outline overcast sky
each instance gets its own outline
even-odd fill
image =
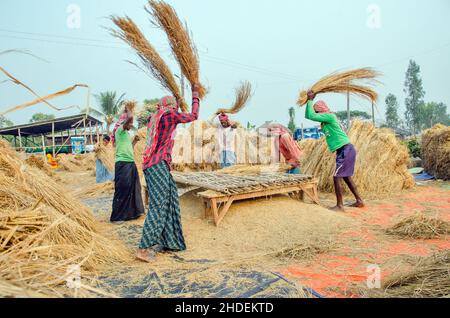
[[[337,70],[373,66],[383,73],[382,84],[377,89],[381,95],[375,113],[378,121],[384,120],[385,105],[383,101],[389,92],[399,97],[403,115],[404,102],[403,83],[409,59],[413,58],[420,65],[427,101],[443,102],[450,106],[449,74],[450,69],[450,0],[417,1],[403,0],[389,1],[341,0],[302,1],[298,0],[173,0],[168,2],[173,5],[181,18],[187,22],[199,50],[201,67],[201,80],[211,89],[201,108],[201,117],[206,119],[219,107],[228,107],[234,99],[234,89],[241,80],[248,80],[253,84],[255,93],[248,107],[234,117],[245,125],[247,121],[259,125],[270,119],[288,124],[288,108],[294,106],[300,89],[307,88],[321,77]],[[158,49],[176,74],[180,72],[171,57],[166,38],[161,31],[151,26],[148,15],[143,8],[147,1],[140,0],[122,1],[116,0],[0,0],[0,51],[11,49],[27,49],[44,61],[25,55],[0,55],[0,65],[42,96],[63,89],[76,83],[88,84],[94,94],[107,90],[115,90],[139,101],[168,94],[154,80],[136,69],[124,60],[137,61],[131,49],[109,35],[105,28],[113,26],[107,17],[111,15],[129,15],[141,28],[147,37]],[[10,82],[2,82],[7,78],[0,74],[0,111],[34,99],[30,93]],[[56,113],[45,105],[39,105],[6,116],[17,124],[28,122],[34,112],[54,113],[57,117],[77,113],[75,109]],[[52,101],[55,106],[86,105],[86,90],[80,89],[72,94]],[[322,96],[335,111],[345,109],[346,101],[343,95]],[[370,102],[352,97],[352,108],[370,112]],[[303,122],[304,110],[297,108],[297,126]],[[79,11],[79,26],[76,18]]]

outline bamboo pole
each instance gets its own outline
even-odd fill
[[[19,127],[18,131],[19,139],[19,150],[22,151],[22,141],[21,130]]]
[[[92,123],[93,122],[89,121],[89,127],[90,139],[91,145],[95,144],[93,143],[92,128]]]
[[[42,146],[44,157],[45,162],[47,160],[46,155],[46,147],[44,134],[41,135],[42,139]]]
[[[52,147],[53,159],[55,156],[55,152],[56,154],[55,149],[55,125],[53,120],[52,125]]]

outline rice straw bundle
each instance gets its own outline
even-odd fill
[[[45,172],[48,176],[53,177],[55,178],[56,176],[54,172],[51,169],[45,159],[36,157],[35,155],[31,155],[30,157],[25,160],[25,163],[32,167],[33,167],[37,168]]]
[[[439,124],[425,131],[422,136],[422,155],[425,171],[439,179],[450,180],[450,127],[440,124]]]
[[[197,84],[200,86],[199,93],[201,99],[206,95],[206,89],[200,84],[199,75],[199,62],[197,50],[186,27],[184,27],[173,7],[163,1],[150,0],[148,4],[150,8],[146,8],[146,11],[152,16],[154,24],[164,30],[167,35],[171,48],[173,54],[180,66],[183,73],[192,85]]]
[[[59,154],[56,159],[57,160],[59,169],[70,172],[75,172],[90,171],[94,170],[95,166],[95,153],[88,153],[90,154],[76,155],[76,156],[69,154]]]
[[[356,69],[343,72],[337,72],[323,78],[313,85],[310,90],[317,94],[328,93],[345,93],[349,92],[376,102],[378,98],[378,94],[370,87],[366,85],[362,85],[357,82],[361,80],[370,85],[377,83],[376,79],[380,74],[376,71],[370,68],[362,68],[360,69]],[[301,107],[307,103],[307,91],[301,91],[297,104]]]
[[[159,82],[162,86],[170,91],[179,103],[180,107],[183,112],[187,112],[188,108],[186,103],[182,97],[179,86],[178,86],[170,69],[151,44],[145,37],[141,31],[131,18],[127,17],[122,18],[113,16],[110,20],[121,30],[115,30],[111,29],[110,31],[113,36],[122,40],[133,48],[143,64],[145,71]]]
[[[387,234],[395,235],[408,238],[419,239],[429,239],[438,238],[450,234],[450,224],[446,222],[439,219],[426,217],[426,216],[422,214],[418,214],[403,220],[387,230]]]
[[[96,159],[101,161],[101,162],[105,167],[111,175],[114,175],[115,169],[115,150],[109,143],[106,147],[103,143],[103,141],[99,142],[101,143],[98,143],[95,149],[95,155]]]
[[[104,182],[106,183],[96,184],[92,185],[86,188],[79,189],[73,193],[73,196],[79,198],[91,198],[108,196],[113,194],[114,192],[114,183],[112,182]]]
[[[399,142],[392,131],[385,129],[376,129],[371,122],[354,121],[348,133],[350,139],[357,151],[354,181],[357,185],[359,190],[365,197],[374,198],[395,194],[404,189],[412,188],[415,184],[413,176],[408,172],[408,164],[410,160],[408,149]],[[319,187],[322,191],[329,192],[334,192],[333,177],[335,173],[336,155],[329,151],[325,138],[318,140],[311,139],[300,142],[300,147],[304,153],[301,159],[301,166],[302,172],[316,176],[319,180]]]
[[[236,88],[236,98],[234,103],[232,107],[227,109],[222,108],[222,109],[217,109],[216,114],[224,113],[235,114],[242,110],[247,103],[251,97],[252,93],[252,87],[250,82],[246,81],[243,81],[240,86]]]
[[[249,175],[257,175],[267,173],[284,173],[293,167],[292,166],[284,163],[279,164],[265,165],[237,165],[230,167],[224,168],[217,171],[217,173],[222,174],[226,174]]]

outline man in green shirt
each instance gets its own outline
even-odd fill
[[[111,222],[121,222],[133,220],[138,218],[144,214],[144,208],[141,191],[141,186],[138,171],[134,159],[134,146],[138,140],[137,135],[132,142],[129,133],[133,125],[133,115],[131,111],[126,111],[126,116],[122,116],[123,121],[120,121],[118,126],[114,133],[116,150],[115,155],[116,162],[115,167],[115,190],[111,218]]]
[[[316,95],[313,91],[309,91],[305,117],[310,120],[320,122],[323,131],[325,135],[329,150],[336,153],[336,171],[334,177],[334,184],[337,201],[337,205],[331,210],[338,211],[344,211],[344,207],[343,200],[341,180],[343,179],[348,186],[355,197],[357,202],[350,206],[360,208],[365,206],[358,192],[355,184],[352,179],[354,173],[356,157],[356,151],[350,140],[340,124],[335,114],[332,114],[325,102],[319,101],[313,105],[313,101]]]

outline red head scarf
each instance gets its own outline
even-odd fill
[[[331,113],[330,109],[324,101],[319,101],[314,104],[314,110],[318,113]]]

